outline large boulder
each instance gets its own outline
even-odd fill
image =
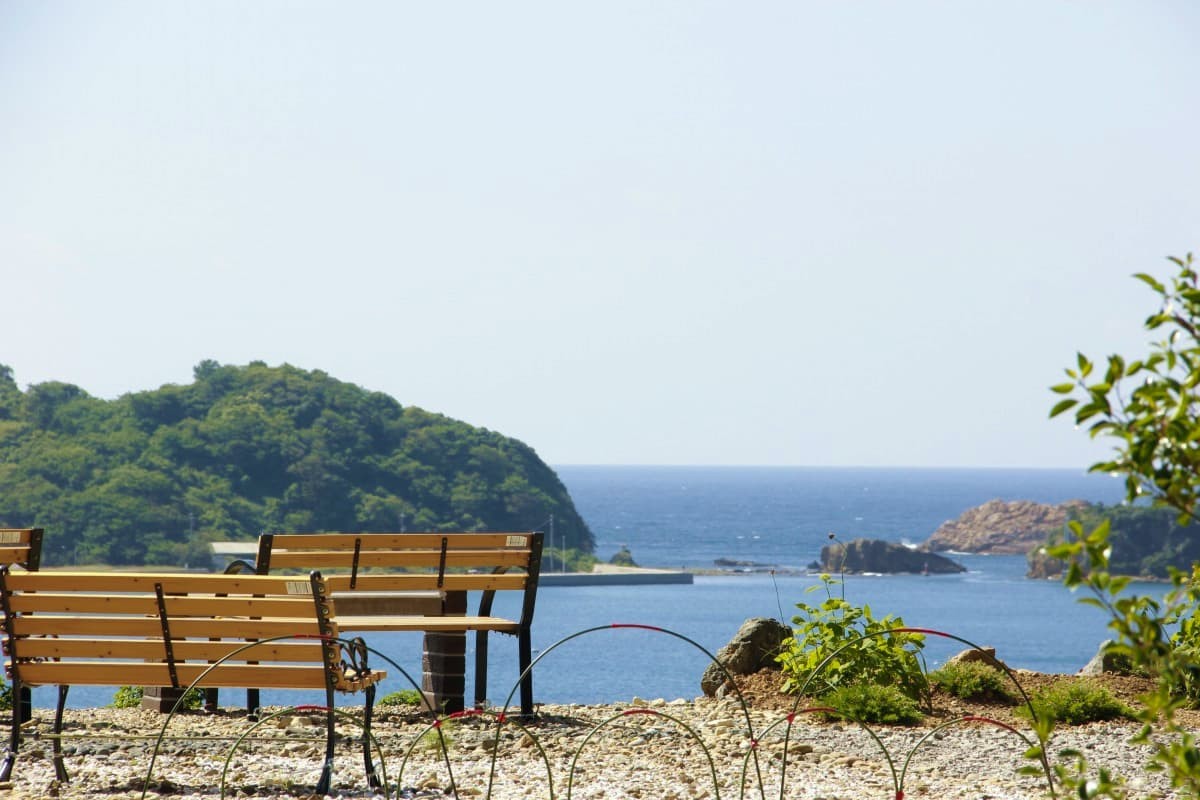
[[[1127,675],[1134,674],[1130,660],[1126,655],[1110,652],[1111,639],[1102,642],[1097,652],[1087,664],[1079,671],[1079,675],[1090,676],[1097,676],[1105,674],[1112,674]]]
[[[983,647],[964,650],[953,656],[945,662],[945,666],[966,663],[980,663],[998,670],[1007,671],[1008,667],[996,657],[995,647]]]
[[[746,620],[731,641],[717,651],[716,657],[730,675],[746,675],[755,673],[766,667],[778,668],[775,659],[785,644],[791,640],[793,633],[791,629],[776,619],[759,617]],[[727,681],[727,677],[715,663],[710,663],[701,677],[701,688],[705,695],[714,696]]]
[[[950,574],[965,572],[966,568],[943,556],[933,553],[913,550],[900,544],[880,540],[856,539],[846,544],[836,543],[821,548],[820,567],[823,572],[874,573]]]
[[[1072,511],[1089,505],[1085,501],[1075,500],[1060,504],[1046,504],[1023,500],[1007,501],[996,499],[966,511],[956,519],[942,523],[920,549],[939,552],[949,551],[965,553],[1008,554],[1024,554],[1045,542],[1048,536],[1061,531]]]

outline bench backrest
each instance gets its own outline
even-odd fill
[[[346,691],[356,690],[355,676],[343,671],[341,649],[327,637],[338,637],[332,604],[320,573],[294,579],[275,576],[53,571],[25,572],[0,569],[0,601],[4,609],[6,668],[14,684],[188,686],[215,662],[251,641],[281,636],[313,637],[314,642],[283,640],[256,645],[231,658],[205,675],[200,687],[333,688]]]
[[[18,565],[26,570],[35,571],[39,570],[42,543],[44,532],[43,528],[0,528],[0,564]]]
[[[320,569],[330,592],[365,591],[483,591],[488,607],[494,591],[523,591],[522,624],[527,626],[532,619],[543,544],[542,532],[516,533],[353,533],[263,534],[259,541],[259,552],[255,568],[261,574],[290,570]]]

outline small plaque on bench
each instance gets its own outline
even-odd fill
[[[311,584],[307,581],[287,581],[287,590],[288,594],[297,595],[312,595],[312,589]]]
[[[16,544],[21,542],[21,531],[10,530],[8,531],[0,531],[0,544]]]
[[[519,535],[511,535],[506,538],[506,546],[513,547],[523,547],[527,546],[528,537]]]

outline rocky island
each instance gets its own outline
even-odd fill
[[[947,558],[935,553],[920,551],[892,542],[859,538],[847,543],[835,543],[822,547],[819,565],[823,572],[874,573],[951,574],[965,572],[966,568]]]
[[[943,523],[919,549],[930,552],[957,552],[966,553],[1024,555],[1044,544],[1052,536],[1060,534],[1070,516],[1090,506],[1085,500],[1074,500],[1059,504],[1044,504],[1026,500],[1006,501],[995,499],[968,510],[957,518]]]

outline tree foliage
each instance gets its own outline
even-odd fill
[[[1145,320],[1146,329],[1166,335],[1151,344],[1149,355],[1132,361],[1116,354],[1108,356],[1101,375],[1095,362],[1078,352],[1075,365],[1065,370],[1069,381],[1051,387],[1053,392],[1067,396],[1052,407],[1051,417],[1073,410],[1077,425],[1086,426],[1092,437],[1108,437],[1116,441],[1114,457],[1091,466],[1091,470],[1124,475],[1129,499],[1147,495],[1175,508],[1184,516],[1191,516],[1200,495],[1200,408],[1196,391],[1200,380],[1200,282],[1191,256],[1170,259],[1179,269],[1168,285],[1143,272],[1135,276],[1159,295],[1160,308]]]
[[[1189,518],[1180,519],[1178,512],[1171,508],[1142,505],[1108,506],[1097,504],[1071,510],[1071,518],[1078,521],[1086,530],[1095,530],[1103,521],[1109,525],[1108,545],[1110,549],[1107,570],[1113,574],[1158,579],[1169,579],[1172,569],[1188,571],[1192,563],[1200,559],[1200,525],[1192,525]],[[1047,563],[1046,546],[1029,554],[1030,565],[1038,575],[1063,574],[1066,566],[1056,559]],[[1068,528],[1049,537],[1047,544],[1050,549],[1062,543],[1069,532]],[[1077,559],[1080,566],[1087,566]]]
[[[0,526],[44,526],[46,563],[181,563],[206,558],[206,541],[248,539],[263,531],[539,530],[553,513],[556,533],[567,546],[591,552],[593,537],[555,474],[527,444],[398,402],[390,396],[336,380],[325,373],[256,362],[238,367],[205,360],[195,368],[193,382],[101,400],[68,383],[47,382],[19,390],[8,367],[0,365]]]
[[[1166,284],[1145,273],[1134,276],[1158,295],[1159,309],[1145,320],[1146,329],[1162,337],[1152,342],[1148,356],[1132,361],[1118,355],[1109,355],[1102,376],[1091,359],[1078,353],[1074,365],[1066,370],[1069,381],[1052,387],[1052,391],[1065,397],[1052,406],[1051,417],[1073,410],[1076,422],[1095,436],[1115,440],[1114,456],[1090,469],[1125,476],[1128,503],[1147,497],[1157,505],[1172,509],[1181,522],[1195,519],[1200,489],[1200,413],[1196,391],[1200,381],[1200,284],[1191,256],[1171,259],[1178,273]],[[1200,796],[1200,762],[1195,734],[1177,721],[1174,712],[1182,706],[1200,704],[1200,564],[1193,562],[1189,569],[1170,568],[1171,587],[1162,598],[1129,593],[1129,579],[1112,574],[1111,520],[1105,519],[1089,531],[1078,519],[1069,523],[1070,536],[1047,553],[1068,563],[1065,584],[1090,590],[1086,601],[1105,610],[1115,637],[1108,650],[1123,657],[1134,669],[1157,677],[1156,690],[1143,698],[1144,708],[1137,715],[1144,725],[1136,741],[1148,745],[1152,754],[1148,768],[1167,771],[1174,788],[1191,797]],[[1127,786],[1102,770],[1092,776],[1085,755],[1076,752],[1076,764],[1059,770],[1059,777],[1081,797],[1127,797]]]

